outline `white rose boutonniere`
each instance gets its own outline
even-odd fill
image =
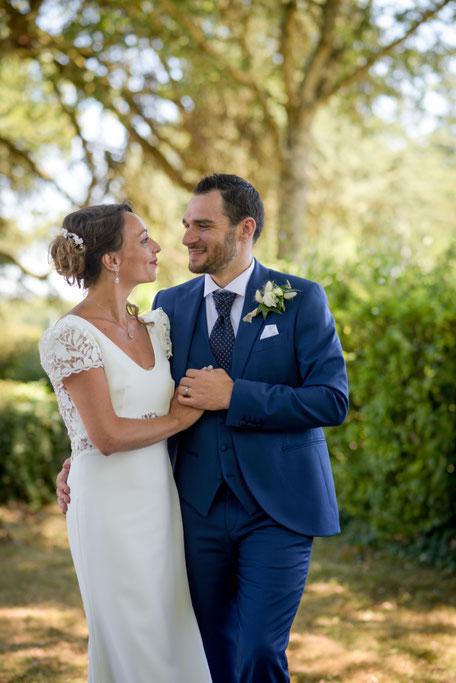
[[[247,314],[243,319],[244,322],[252,322],[253,318],[257,316],[261,312],[265,320],[269,312],[274,312],[282,314],[286,310],[285,301],[294,298],[299,290],[293,289],[288,279],[286,284],[280,286],[272,281],[268,281],[262,290],[256,290],[255,299],[258,302],[259,306]]]

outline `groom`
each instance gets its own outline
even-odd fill
[[[252,185],[235,175],[215,174],[200,181],[185,213],[183,244],[188,248],[190,272],[206,275],[157,294],[153,307],[161,306],[170,318],[173,347],[172,372],[182,402],[206,410],[201,419],[190,429],[168,441],[183,515],[187,569],[192,598],[214,683],[282,683],[289,680],[286,652],[291,626],[298,608],[309,566],[313,537],[337,534],[340,529],[331,469],[322,426],[342,424],[348,409],[347,381],[342,351],[323,289],[316,283],[267,269],[252,258],[252,248],[263,228],[264,210],[261,198]],[[285,309],[280,315],[271,296],[264,298],[271,310],[264,321],[262,314],[244,317],[258,306],[254,295],[272,281],[277,288],[287,286],[288,280],[297,295],[283,300]],[[60,506],[65,510],[67,470],[62,470],[57,482]]]
[[[189,271],[206,275],[157,294],[153,308],[161,306],[170,318],[173,347],[172,371],[180,396],[179,400],[206,411],[195,425],[169,442],[182,509],[188,574],[193,603],[214,683],[280,683],[289,680],[285,650],[307,576],[313,537],[339,533],[338,514],[331,469],[322,426],[342,424],[348,409],[347,382],[343,354],[323,289],[318,284],[267,269],[252,258],[252,248],[263,228],[265,208],[254,186],[235,175],[215,174],[200,181],[184,215],[184,245],[189,249]],[[283,299],[286,310],[257,315],[248,322],[243,318],[259,305],[254,295],[270,281],[282,288],[288,281],[297,292],[294,298]]]

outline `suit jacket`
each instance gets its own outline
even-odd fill
[[[282,286],[288,280],[298,292],[296,297],[285,302],[286,310],[283,314],[271,312],[264,321],[261,314],[248,323],[241,320],[233,349],[231,373],[234,384],[230,405],[224,416],[225,423],[229,428],[242,475],[250,491],[259,504],[273,519],[296,532],[312,536],[334,535],[340,531],[336,498],[328,452],[322,427],[338,425],[344,421],[348,411],[348,390],[344,358],[323,288],[314,282],[268,269],[257,262],[248,284],[242,317],[256,306],[255,291],[271,280]],[[205,277],[199,277],[173,288],[160,291],[155,298],[153,308],[162,307],[170,319],[173,348],[172,372],[176,385],[186,373],[189,348],[203,296]],[[196,485],[201,486],[208,468],[208,459],[214,457],[213,447],[202,447],[193,470]],[[185,448],[185,432],[170,441],[170,456],[173,461],[181,456]],[[263,328],[275,324],[280,334],[260,339]]]

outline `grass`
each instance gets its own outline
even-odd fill
[[[348,546],[342,537],[316,541],[306,591],[292,631],[288,653],[293,683],[403,683],[450,683],[456,680],[456,576],[376,553],[360,552],[359,548]],[[0,683],[28,683],[85,681],[87,676],[87,632],[76,580],[67,544],[65,522],[53,505],[35,514],[22,506],[0,508]]]
[[[343,538],[317,539],[307,586],[292,632],[288,654],[293,683],[389,683],[393,682],[434,683],[450,683],[456,681],[456,576],[380,553],[360,552],[359,548],[347,546]]]

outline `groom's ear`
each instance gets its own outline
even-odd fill
[[[239,238],[241,242],[247,242],[253,239],[253,236],[255,232],[256,226],[256,221],[251,217],[245,217],[238,225],[239,233],[238,231]]]

